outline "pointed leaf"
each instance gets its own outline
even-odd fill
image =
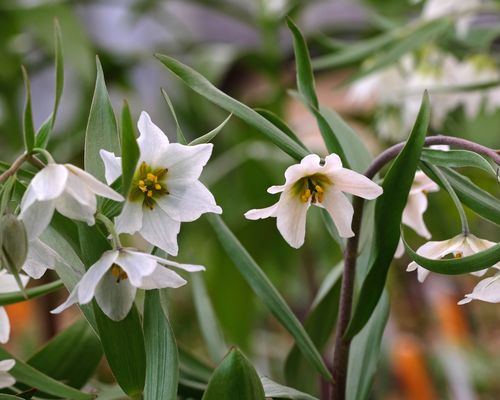
[[[176,126],[177,142],[185,145],[187,142],[182,130],[176,114],[175,109],[171,100],[166,91],[162,88],[161,91],[162,95],[168,106],[174,120]]]
[[[309,153],[311,153],[304,144],[299,138],[296,134],[279,116],[268,110],[257,108],[254,110],[270,122],[276,126],[285,133],[298,144],[302,147]]]
[[[421,157],[421,160],[436,166],[443,167],[459,168],[464,167],[473,167],[481,169],[496,177],[496,172],[490,163],[482,156],[474,152],[466,150],[453,150],[445,151],[430,149],[423,149]]]
[[[35,133],[33,120],[31,100],[31,94],[30,83],[28,75],[26,69],[22,65],[22,72],[25,85],[26,98],[24,112],[23,127],[24,139],[25,147],[27,152],[31,152],[33,150],[35,141]]]
[[[266,377],[261,377],[261,381],[263,386],[266,398],[281,399],[304,400],[318,400],[318,399],[308,394],[299,391],[290,387],[279,384]]]
[[[122,193],[126,198],[136,169],[140,154],[139,148],[136,139],[135,133],[128,103],[124,101],[121,118],[121,134],[122,156]]]
[[[230,119],[232,115],[231,113],[222,123],[215,128],[209,132],[195,139],[189,143],[189,145],[193,145],[207,143],[213,140],[224,127]]]

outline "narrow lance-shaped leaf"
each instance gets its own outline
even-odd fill
[[[207,217],[215,231],[220,242],[231,259],[252,289],[256,294],[264,303],[283,326],[294,338],[297,345],[307,359],[314,368],[327,379],[331,379],[331,375],[323,361],[321,356],[303,327],[286,303],[282,297],[250,255],[218,215],[209,215]]]
[[[189,145],[193,145],[207,143],[213,140],[219,133],[229,121],[232,115],[231,113],[224,121],[212,130],[205,134],[195,139],[189,143]]]
[[[234,400],[236,396],[240,400],[265,400],[265,395],[261,381],[254,367],[238,349],[233,347],[215,371],[209,382],[207,389],[203,396],[202,400]]]
[[[35,133],[32,112],[30,83],[29,79],[28,74],[24,66],[21,67],[25,86],[26,98],[24,111],[23,126],[24,139],[25,147],[27,152],[31,152],[33,150],[35,141]]]
[[[122,193],[126,198],[136,169],[140,154],[139,148],[136,139],[130,111],[128,103],[124,101],[121,118],[121,134],[122,156]]]
[[[175,109],[171,100],[166,91],[162,88],[161,91],[165,101],[167,104],[174,120],[176,127],[177,142],[183,144],[187,144],[187,141],[183,132],[176,114]]]
[[[374,246],[373,259],[368,274],[364,280],[354,313],[346,332],[345,336],[351,338],[359,332],[368,321],[379,300],[384,288],[388,270],[399,242],[399,227],[406,202],[416,171],[421,151],[423,147],[430,118],[430,107],[428,95],[424,93],[421,106],[413,129],[402,151],[394,161],[385,177],[382,185],[384,192],[376,201],[375,210]]]
[[[281,149],[295,159],[300,160],[308,154],[304,149],[277,127],[249,107],[239,102],[221,91],[213,85],[203,76],[191,68],[170,57],[160,54],[155,55],[170,71],[176,75],[195,91],[209,100],[237,116],[258,130],[266,136]]]
[[[318,400],[318,399],[306,393],[302,392],[290,387],[279,384],[266,377],[261,377],[261,381],[263,386],[266,398],[279,399],[304,400]]]
[[[170,400],[177,400],[177,388],[179,376],[179,366],[177,346],[173,331],[167,318],[162,309],[160,301],[160,295],[158,290],[150,290],[145,293],[144,314],[144,333],[146,356],[146,375],[144,391],[144,400],[155,400],[159,399]]]
[[[466,150],[453,150],[445,151],[430,149],[423,149],[421,157],[421,160],[436,166],[443,167],[459,168],[464,167],[473,167],[481,169],[490,174],[496,177],[496,172],[490,163],[482,156],[474,152]]]

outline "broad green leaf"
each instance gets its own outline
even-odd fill
[[[145,293],[144,314],[144,333],[146,357],[146,375],[144,391],[144,400],[151,400],[161,399],[170,400],[177,400],[177,388],[179,375],[178,354],[177,346],[173,331],[167,318],[162,309],[160,301],[160,295],[158,290],[150,290]]]
[[[293,388],[279,384],[266,377],[261,377],[261,381],[263,386],[266,398],[281,399],[304,400],[318,400],[318,399],[308,394],[299,391]]]
[[[26,98],[25,103],[24,112],[23,127],[24,139],[25,147],[27,152],[31,152],[33,150],[35,141],[35,133],[33,120],[31,100],[31,94],[30,83],[28,75],[26,69],[22,65],[22,72],[25,85]]]
[[[314,368],[326,378],[331,380],[331,375],[324,363],[319,353],[311,339],[307,334],[304,328],[290,309],[282,297],[250,255],[218,215],[208,215],[208,219],[214,229],[219,240],[226,252],[252,289],[289,333],[294,337],[297,345],[303,354]]]
[[[375,213],[374,249],[371,266],[362,286],[358,301],[352,318],[345,335],[347,338],[351,338],[359,332],[368,321],[379,300],[384,288],[388,270],[394,256],[399,240],[399,226],[401,222],[403,210],[406,205],[407,199],[416,171],[425,139],[430,118],[430,107],[428,95],[424,93],[421,106],[413,129],[402,151],[394,161],[384,178],[382,185],[384,192],[376,201]]]
[[[410,246],[405,242],[403,235],[401,235],[408,255],[411,259],[424,268],[437,273],[451,275],[456,275],[480,271],[493,265],[500,261],[500,242],[488,249],[467,257],[447,259],[431,259],[421,256],[412,250]]]
[[[309,153],[311,153],[304,144],[295,133],[279,116],[268,110],[257,108],[254,110],[284,132],[292,139]]]
[[[336,265],[324,279],[317,294],[310,311],[304,323],[304,327],[315,345],[320,351],[324,350],[337,321],[338,307],[341,285],[341,278],[343,270],[343,265]],[[317,373],[310,368],[309,364],[298,348],[297,344],[294,344],[288,355],[285,364],[285,377],[288,384],[306,392],[314,394],[319,394],[319,381]]]
[[[195,139],[188,144],[190,145],[194,145],[198,144],[207,143],[213,140],[224,127],[230,119],[232,115],[231,113],[224,121],[212,130],[209,132]]]
[[[100,180],[104,182],[104,165],[98,151],[102,149],[113,152],[117,155],[121,154],[117,126],[115,117],[108,94],[101,65],[98,58],[96,58],[97,74],[94,94],[90,110],[85,137],[85,149],[84,160],[85,170]]]
[[[6,305],[13,304],[25,301],[28,299],[32,299],[52,293],[58,290],[64,286],[62,280],[58,280],[53,282],[28,289],[25,289],[25,293],[18,291],[19,292],[0,293],[0,306],[4,306]]]
[[[214,310],[203,279],[203,274],[196,273],[191,275],[192,290],[193,294],[195,308],[203,337],[207,346],[208,352],[212,361],[216,363],[220,362],[227,352],[228,349],[226,344]]]
[[[238,349],[233,347],[214,372],[209,382],[207,389],[203,396],[202,400],[233,400],[236,398],[240,400],[265,400],[265,396],[262,384],[258,375],[251,363],[247,359]]]
[[[140,151],[137,143],[130,110],[127,102],[125,101],[123,105],[121,119],[121,135],[122,157],[122,194],[127,197],[130,186],[132,182],[140,155]]]
[[[183,377],[188,379],[206,383],[208,382],[213,371],[213,368],[209,366],[198,358],[192,354],[187,350],[181,346],[177,349],[179,350],[180,372]]]
[[[166,91],[162,88],[161,91],[162,95],[168,106],[174,120],[176,127],[177,142],[183,144],[187,144],[187,141],[183,132],[176,114],[175,109],[171,100]]]
[[[76,322],[68,328],[64,330],[52,339],[41,349],[26,361],[31,366],[53,378],[64,382],[68,385],[77,388],[82,388],[92,376],[102,357],[102,351],[99,339],[85,320],[81,319]]]
[[[48,394],[66,399],[81,400],[91,400],[94,396],[88,393],[82,392],[70,386],[64,384],[50,377],[21,361],[1,347],[0,348],[0,360],[11,359],[16,360],[16,365],[8,372],[16,379],[17,383],[21,383],[37,389]]]
[[[430,149],[423,149],[421,157],[421,160],[436,166],[443,167],[459,168],[464,167],[473,167],[481,169],[496,177],[496,173],[493,167],[484,157],[474,152],[466,150],[453,150],[445,151]]]
[[[462,175],[457,172],[447,168],[443,168],[442,172],[454,190],[461,202],[473,211],[484,218],[500,226],[500,201],[496,198],[473,183],[469,178]],[[435,178],[429,170],[429,177],[439,184],[439,180]]]
[[[269,121],[247,106],[239,102],[221,91],[213,85],[204,77],[193,69],[166,55],[156,54],[156,56],[170,71],[176,75],[195,91],[209,100],[242,119],[265,135],[281,149],[295,159],[300,160],[309,153],[305,150],[285,133]]]

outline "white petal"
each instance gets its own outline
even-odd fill
[[[439,186],[424,173],[421,171],[417,171],[415,175],[414,180],[411,187],[410,194],[421,192],[435,192],[440,190]]]
[[[333,153],[332,153],[325,158],[325,163],[324,167],[325,169],[325,173],[328,173],[335,170],[342,168],[342,162],[340,158],[337,154]]]
[[[9,374],[0,372],[0,389],[5,388],[12,386],[16,383],[16,380],[10,375]]]
[[[10,332],[10,323],[9,318],[6,311],[4,307],[0,307],[0,343],[5,343],[9,340]]]
[[[126,201],[122,210],[120,214],[115,220],[115,227],[118,233],[127,233],[132,234],[142,229],[143,207],[142,202],[136,202]]]
[[[112,189],[108,186],[98,180],[90,174],[85,171],[70,164],[66,164],[66,166],[70,172],[74,174],[80,181],[84,185],[90,190],[94,193],[102,197],[108,198],[116,201],[120,202],[124,200],[123,196]]]
[[[288,191],[281,194],[276,212],[277,220],[277,226],[279,231],[283,237],[292,247],[297,248],[301,247],[303,245],[305,237],[306,221],[306,216],[309,206],[309,202],[303,203],[298,197]]]
[[[477,238],[475,235],[469,233],[467,237],[466,236],[466,241],[470,247],[473,252],[476,253],[486,250],[496,244],[494,242],[484,239]],[[499,262],[492,266],[493,267],[500,268],[500,262]],[[484,270],[482,271],[478,271],[481,272],[486,271]]]
[[[329,188],[324,194],[323,201],[321,205],[328,211],[341,237],[351,237],[355,235],[351,228],[353,213],[353,208],[350,202],[342,192]]]
[[[332,182],[335,189],[355,195],[369,200],[374,199],[381,195],[383,191],[382,187],[378,185],[363,175],[351,170],[344,168],[343,168],[330,172],[328,176]]]
[[[159,207],[169,215],[173,219],[182,222],[190,222],[196,220],[203,214],[209,212],[221,214],[223,209],[216,205],[215,199],[211,192],[199,181],[195,181],[188,183],[175,183],[168,186],[169,194],[159,197],[156,201]]]
[[[46,269],[53,269],[59,256],[56,252],[40,240],[38,239],[29,242],[29,248],[26,260],[23,266],[23,270],[31,277],[34,279],[38,279],[45,274]]]
[[[470,294],[465,295],[466,299],[462,300],[459,304],[463,304],[471,300],[481,300],[486,302],[495,303],[500,303],[500,274],[497,273],[495,276],[484,279],[479,282]]]
[[[446,255],[454,252],[464,241],[464,235],[458,235],[448,240],[442,241],[432,241],[428,242],[421,246],[417,250],[417,254],[427,258],[434,259],[438,259]]]
[[[58,314],[75,304],[78,303],[78,290],[79,286],[77,285],[76,285],[69,295],[65,302],[60,305],[54,309],[49,312],[52,314]]]
[[[95,297],[98,304],[102,311],[111,319],[117,321],[124,319],[131,310],[135,298],[136,288],[132,286],[128,279],[124,279],[117,283],[115,277],[109,272],[103,276],[95,292]]]
[[[155,207],[151,210],[146,208],[143,209],[143,224],[141,229],[139,232],[143,238],[152,244],[167,252],[169,254],[175,256],[178,252],[177,236],[180,230],[180,222],[176,221],[171,218],[159,207]]]
[[[173,271],[159,265],[150,275],[143,277],[141,283],[140,288],[148,290],[148,289],[167,288],[177,288],[186,284],[188,282],[179,275]]]
[[[96,263],[92,265],[82,278],[78,285],[78,298],[80,304],[85,304],[91,301],[94,296],[97,286],[105,274],[111,267],[118,257],[118,251],[106,251]]]
[[[152,256],[158,263],[170,266],[184,270],[190,272],[195,272],[204,271],[205,267],[201,265],[189,264],[185,264],[179,263],[163,258],[155,256]]]
[[[307,176],[312,175],[320,171],[322,168],[320,164],[320,157],[315,154],[310,154],[305,157],[301,160],[300,164],[295,164],[287,168],[285,172],[286,186],[292,184],[301,178]]]
[[[402,257],[404,255],[405,251],[405,248],[402,240],[400,237],[398,244],[394,257],[398,259]]]
[[[19,287],[17,282],[15,278],[12,274],[7,273],[5,270],[0,270],[0,293],[4,293],[15,292],[19,291]],[[19,274],[19,277],[23,286],[26,286],[30,278],[23,274]]]
[[[54,200],[61,195],[66,185],[68,174],[68,170],[62,165],[50,163],[35,175],[30,185],[34,190],[37,200],[40,201]]]
[[[247,219],[252,220],[262,219],[270,217],[275,217],[277,216],[276,212],[278,208],[279,202],[276,203],[268,207],[260,209],[254,209],[247,211],[244,215]]]
[[[24,193],[24,194],[22,198],[20,206],[21,210],[21,214],[25,210],[29,208],[33,203],[37,201],[36,194],[32,186],[30,184]]]
[[[142,277],[151,274],[156,267],[157,261],[152,257],[144,253],[129,251],[125,249],[120,251],[119,255],[115,262],[117,264],[125,271],[131,284],[136,287],[139,287]]]
[[[106,181],[109,185],[115,181],[122,174],[121,157],[116,157],[114,153],[101,149],[99,153],[104,164],[105,168],[105,177]]]
[[[16,362],[15,361],[14,359],[8,359],[0,361],[0,371],[5,372],[9,371],[14,367]]]
[[[34,202],[27,208],[22,208],[19,217],[23,222],[26,229],[28,240],[31,240],[38,237],[47,227],[49,225],[55,210],[55,201],[51,200],[47,201]]]
[[[407,203],[403,211],[402,220],[403,223],[411,228],[421,236],[427,239],[431,239],[431,235],[427,228],[423,219],[423,215],[427,208],[428,203],[426,194],[422,192],[418,192],[409,195],[408,198]]]
[[[203,169],[211,155],[213,147],[212,143],[188,146],[177,143],[171,143],[168,147],[158,162],[162,167],[168,168],[167,177],[167,188],[169,183],[181,180],[187,180],[191,181],[199,178]]]
[[[68,218],[80,221],[84,221],[89,225],[95,224],[94,214],[96,213],[97,205],[96,199],[94,195],[92,204],[85,204],[81,203],[67,192],[63,192],[63,194],[56,200],[55,205],[57,211]]]
[[[286,185],[276,185],[269,187],[267,190],[268,193],[273,194],[279,193],[283,192],[286,188]]]
[[[164,153],[169,145],[169,141],[166,135],[152,122],[150,117],[147,113],[143,111],[140,116],[138,123],[138,127],[140,134],[140,136],[137,141],[140,149],[140,159],[139,164],[143,161],[150,165],[157,166],[161,166],[158,163]]]

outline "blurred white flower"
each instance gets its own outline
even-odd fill
[[[213,144],[203,144],[188,146],[177,143],[170,143],[167,137],[151,120],[147,112],[142,112],[138,122],[140,156],[129,194],[121,213],[115,220],[117,232],[133,234],[137,232],[147,241],[172,255],[177,255],[178,251],[177,236],[180,229],[180,223],[194,221],[204,213],[211,212],[221,214],[222,210],[216,203],[212,194],[199,180],[203,168],[210,157]],[[100,151],[106,170],[106,179],[108,183],[115,181],[121,174],[121,158],[105,150]]]
[[[0,389],[6,388],[14,385],[16,381],[8,372],[9,371],[15,366],[15,360],[11,359],[8,359],[0,361]]]
[[[180,275],[164,266],[176,267],[191,272],[201,271],[205,268],[199,265],[181,264],[152,255],[140,252],[131,248],[122,248],[118,250],[106,251],[96,263],[91,266],[73,290],[65,302],[51,312],[59,313],[75,303],[88,304],[94,297],[102,310],[108,317],[114,320],[120,320],[126,317],[130,310],[134,301],[137,288],[145,289],[176,288],[184,285],[186,282]]]
[[[474,300],[479,300],[492,303],[500,303],[500,272],[497,272],[494,276],[486,278],[480,281],[473,289],[472,293],[464,295],[466,297],[457,303],[461,305],[468,303]]]
[[[289,166],[285,172],[285,184],[280,186],[271,186],[267,191],[272,194],[281,193],[278,202],[271,206],[263,209],[253,209],[244,214],[246,218],[253,220],[271,217],[276,217],[278,229],[285,240],[294,248],[299,248],[304,243],[307,211],[310,205],[314,205],[326,209],[331,216],[336,227],[341,237],[350,237],[354,235],[351,227],[353,212],[353,208],[349,200],[342,192],[346,192],[367,199],[374,199],[382,194],[382,188],[366,177],[356,172],[342,167],[341,159],[335,153],[327,156],[322,166],[319,156],[312,154],[302,158],[301,163]]]
[[[9,274],[4,270],[0,270],[0,293],[4,293],[15,292],[19,291],[19,287],[17,282],[13,275]],[[10,332],[10,324],[8,316],[5,308],[0,306],[0,343],[5,343],[9,340]],[[25,286],[30,278],[20,273],[21,283]],[[1,373],[1,367],[0,370],[0,388],[2,388]]]
[[[424,5],[421,16],[422,19],[429,20],[452,15],[456,15],[456,29],[457,33],[460,37],[464,37],[467,33],[474,17],[474,10],[480,6],[482,2],[481,0],[427,0]]]
[[[485,250],[495,245],[495,243],[487,240],[478,238],[474,235],[469,233],[468,235],[460,234],[448,240],[442,241],[431,241],[424,244],[417,250],[417,254],[430,259],[440,259],[450,254],[457,258],[466,257]],[[407,271],[412,271],[417,270],[417,274],[419,282],[423,282],[428,275],[430,271],[420,266],[415,262],[411,262],[408,266]],[[487,270],[487,268],[483,270],[471,274],[482,277]],[[491,267],[500,268],[500,262]]]
[[[122,196],[83,170],[70,164],[58,164],[51,162],[34,176],[22,199],[20,218],[33,231],[30,235],[35,238],[48,226],[55,210],[68,218],[87,222],[90,226],[95,223],[94,216],[97,206],[96,194],[119,202],[124,200]]]

